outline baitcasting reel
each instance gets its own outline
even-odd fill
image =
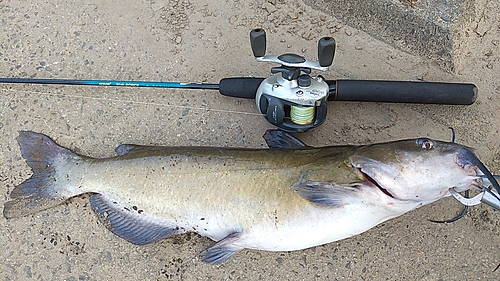
[[[331,37],[322,37],[318,43],[318,62],[312,62],[299,55],[289,53],[276,56],[266,56],[266,32],[262,29],[255,29],[250,32],[250,40],[253,54],[258,62],[271,62],[280,64],[281,66],[270,68],[273,75],[263,80],[257,90],[255,97],[256,104],[258,109],[270,123],[282,129],[292,132],[303,132],[314,128],[324,123],[327,113],[327,101],[329,93],[329,86],[321,76],[311,76],[311,69],[327,71],[333,60],[335,49],[335,40]]]

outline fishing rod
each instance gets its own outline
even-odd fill
[[[202,83],[98,80],[33,79],[9,78],[0,78],[0,83],[47,84],[72,85],[106,86],[145,87],[163,88],[217,90],[223,95],[237,98],[254,99],[260,113],[272,124],[284,130],[291,132],[304,132],[317,127],[324,123],[326,119],[328,101],[343,101],[405,103],[461,105],[469,105],[475,102],[477,95],[477,88],[474,84],[466,83],[421,82],[405,81],[361,80],[325,80],[321,75],[311,76],[311,70],[327,71],[333,62],[336,45],[335,40],[331,37],[323,37],[318,42],[318,62],[313,62],[297,54],[289,53],[278,55],[266,55],[266,32],[262,29],[255,29],[250,32],[250,41],[253,54],[257,62],[267,62],[276,63],[281,66],[271,68],[272,75],[266,78],[248,77],[234,77],[221,79],[218,84]]]

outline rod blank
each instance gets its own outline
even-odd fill
[[[137,87],[173,88],[194,89],[211,89],[218,90],[220,85],[216,84],[192,83],[170,82],[160,82],[138,81],[126,81],[104,80],[78,80],[56,79],[35,79],[13,78],[0,78],[0,83],[9,83],[32,84],[47,84],[70,85],[102,86],[114,86]]]

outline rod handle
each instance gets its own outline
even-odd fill
[[[265,78],[238,77],[231,78],[225,78],[219,81],[219,92],[223,95],[233,97],[241,98],[254,99],[257,91],[261,83]]]
[[[350,101],[373,102],[404,103],[437,104],[462,105],[470,105],[476,101],[478,88],[473,84],[467,83],[418,82],[402,81],[361,80],[326,80],[330,87],[329,101]]]

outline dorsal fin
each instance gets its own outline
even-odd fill
[[[310,147],[297,138],[286,132],[282,130],[278,129],[268,129],[263,136],[269,148],[280,149],[301,149],[310,148]]]

